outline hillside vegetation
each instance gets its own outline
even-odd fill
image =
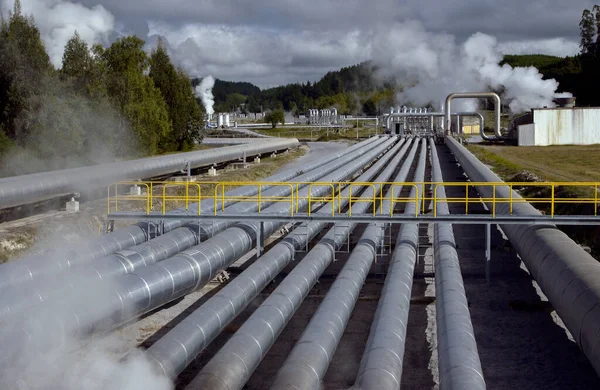
[[[0,30],[0,176],[4,176],[105,162],[172,151],[187,150],[202,138],[203,112],[194,95],[190,79],[184,72],[173,65],[162,42],[148,55],[144,50],[144,41],[134,36],[120,37],[107,48],[97,44],[90,48],[76,33],[66,45],[60,69],[55,69],[50,60],[34,20],[21,12],[20,2],[17,0],[11,13],[1,21]]]

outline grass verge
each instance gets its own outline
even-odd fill
[[[486,164],[505,181],[519,181],[518,176],[524,171],[532,172],[542,181],[566,182],[573,181],[600,181],[600,145],[584,146],[522,147],[504,146],[486,146],[470,145],[466,147],[477,157]],[[600,227],[578,226],[558,226],[563,231],[580,244],[590,247],[593,257],[600,257]],[[590,186],[583,187],[557,186],[555,190],[555,198],[594,198],[594,188]],[[594,204],[568,203],[555,205],[555,215],[594,215]],[[551,187],[536,187],[532,186],[522,189],[520,193],[524,198],[551,198]],[[535,203],[534,206],[542,212],[547,214],[551,213],[551,203]]]

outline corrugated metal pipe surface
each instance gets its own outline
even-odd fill
[[[313,317],[278,373],[271,389],[301,389],[310,390],[319,388],[331,362],[372,264],[383,239],[386,225],[374,223],[369,225],[360,239],[340,273]],[[426,146],[423,140],[421,147],[421,155],[415,178],[422,177],[425,167]],[[404,166],[409,168],[412,163],[412,159],[407,159]],[[390,189],[385,197],[389,197],[395,189]],[[377,386],[373,387],[361,386],[365,389],[383,387]],[[399,177],[397,181],[407,179]],[[420,142],[416,141],[415,147]],[[414,203],[412,209],[414,214]],[[413,198],[415,192],[413,188]]]
[[[553,225],[501,225],[502,229],[520,256],[529,271],[551,303],[596,371],[600,376],[600,263],[565,234]],[[472,181],[483,182],[498,182],[503,181],[467,150],[452,138],[446,137],[446,143]],[[513,202],[513,215],[541,215],[530,203]],[[509,204],[500,202],[496,207],[496,214],[510,214]],[[510,198],[510,188],[498,186],[496,190],[497,197]],[[478,190],[482,197],[492,197],[492,187],[479,187]],[[513,199],[523,199],[513,191]]]
[[[365,349],[358,372],[355,385],[356,389],[400,389],[408,318],[413,281],[414,269],[417,257],[418,239],[419,235],[418,224],[403,224],[395,241],[396,246],[390,262],[386,278]],[[421,145],[420,157],[414,179],[415,182],[423,182],[425,173],[427,150],[427,141],[423,139]],[[404,213],[408,215],[415,215],[415,207],[420,205],[420,200],[416,206],[413,202],[407,203]],[[417,191],[413,186],[410,193],[409,198],[417,198]],[[423,186],[419,185],[418,190],[420,194]]]
[[[14,261],[0,266],[0,289],[29,281],[39,280],[43,276],[54,275],[79,264],[84,264],[144,242],[153,237],[149,234],[147,222],[119,229],[98,238],[74,245],[72,249],[61,251],[52,251]],[[369,145],[373,146],[384,141],[383,138],[374,137],[327,157],[308,164],[299,169],[297,168],[286,170],[261,181],[274,182],[287,181],[322,167],[348,155],[359,153],[364,148]],[[257,186],[243,186],[227,192],[227,196],[252,196],[257,194],[258,190]],[[184,221],[168,220],[165,224],[165,231],[169,232],[186,224]],[[202,212],[212,212],[214,208],[214,201],[205,199],[200,206]],[[198,204],[190,205],[190,213],[197,213]],[[266,185],[262,187],[262,191],[270,190],[271,186]],[[175,213],[185,213],[185,208],[172,212]],[[235,202],[226,201],[224,206],[228,207]],[[203,223],[205,227],[209,224],[212,230],[212,224]],[[216,207],[221,208],[220,200]]]
[[[51,299],[60,298],[63,293],[74,284],[78,286],[97,282],[97,279],[107,279],[118,276],[126,271],[133,272],[135,266],[152,264],[157,261],[164,260],[165,251],[161,254],[161,245],[165,240],[170,241],[174,248],[168,252],[174,254],[178,244],[186,245],[195,241],[192,231],[182,227],[166,234],[145,244],[146,249],[136,256],[131,256],[131,262],[121,256],[112,256],[102,259],[98,259],[91,265],[87,267],[79,267],[75,278],[66,277],[63,284],[53,279],[47,280],[36,286],[32,284],[27,291],[23,292],[21,288],[11,289],[6,289],[0,301],[2,305],[0,312],[1,315],[18,312],[34,302],[45,302]],[[389,145],[395,141],[388,138],[382,138],[376,142],[369,143],[354,152],[320,168],[309,172],[298,177],[298,181],[311,182],[319,180],[337,169],[346,169],[350,163],[367,154],[372,156],[374,149],[379,150],[380,145]],[[258,204],[254,202],[248,203],[239,202],[230,206],[227,210],[239,214],[250,211],[256,211]],[[285,186],[277,186],[263,192],[264,196],[280,197],[289,195],[290,189]],[[219,232],[236,223],[219,221],[212,224],[204,221],[203,226],[214,225],[214,229]],[[274,205],[273,209],[289,213],[289,204],[279,203]],[[265,232],[271,233],[280,225],[268,222],[265,226]],[[273,210],[266,207],[274,202],[263,202],[263,210],[270,211]],[[160,241],[156,251],[151,251],[155,247],[153,241]],[[328,191],[327,187],[320,187],[321,192]],[[304,199],[301,204],[307,203]],[[183,230],[184,235],[180,235]]]
[[[357,223],[338,223],[327,234],[303,259],[215,356],[206,365],[188,387],[190,389],[209,389],[213,390],[222,389],[241,389],[268,351],[325,269],[331,264],[336,250],[343,244]],[[367,202],[360,202],[353,205],[353,212],[358,214],[366,212],[371,205]],[[369,200],[373,195],[373,190],[370,186],[362,196]],[[375,190],[378,194],[381,189],[376,186]],[[413,157],[415,152],[410,152]]]
[[[297,228],[280,243],[275,246],[199,308],[158,341],[147,351],[147,355],[156,363],[165,374],[171,377],[177,376],[227,325],[232,320],[255,298],[266,285],[294,259],[296,250],[303,248],[328,224],[320,222],[311,222],[303,224]],[[355,181],[360,182],[370,181],[387,163],[389,167],[378,177],[382,180],[387,180],[391,174],[391,170],[398,164],[408,147],[406,144],[398,154],[399,149],[404,145],[402,141]],[[319,212],[324,213],[329,213],[331,209],[331,204],[325,204]],[[342,199],[341,208],[347,204],[347,199]],[[357,192],[361,189],[355,186],[352,192]],[[346,196],[349,192],[348,187],[342,195]],[[338,207],[337,200],[333,206]]]
[[[448,223],[436,223],[434,227],[434,259],[436,302],[436,316],[440,389],[446,389],[477,390],[486,388],[471,320],[458,256],[455,243],[452,225]],[[443,178],[435,144],[430,139],[432,174],[432,182],[442,182]],[[448,204],[443,201],[446,197],[445,188],[441,185],[437,190],[437,198],[442,200],[437,202],[437,215],[450,215]]]
[[[44,325],[52,336],[46,340],[45,347],[52,348],[56,343],[60,343],[65,334],[75,337],[84,337],[92,333],[110,330],[200,288],[205,285],[224,269],[252,249],[256,236],[257,223],[244,222],[230,228],[199,245],[182,252],[178,255],[153,265],[141,268],[134,273],[123,275],[107,286],[90,283],[89,289],[93,294],[94,304],[79,299],[74,303],[58,310],[52,306],[43,307],[47,314]],[[373,150],[321,179],[327,182],[336,182],[349,179],[359,170],[390,148],[397,139],[389,139]],[[28,342],[27,317],[22,332],[17,332],[5,347],[8,351]],[[290,212],[288,204],[279,203],[265,209],[266,212],[280,213],[285,214]],[[299,192],[302,199],[299,203],[300,210],[305,210],[308,206],[308,187]],[[264,230],[266,237],[283,225],[282,223],[265,223]],[[310,190],[313,197],[323,196],[328,192],[328,187],[315,187]],[[31,325],[36,326],[36,317]]]
[[[120,162],[19,176],[0,179],[0,208],[5,208],[43,200],[64,194],[104,188],[117,181],[142,179],[161,176],[182,170],[188,162],[194,168],[220,163],[269,152],[297,147],[299,143],[297,139],[268,139],[263,142],[192,152]]]

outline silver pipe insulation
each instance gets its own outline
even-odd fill
[[[221,148],[162,156],[69,169],[4,178],[0,179],[0,209],[34,202],[66,194],[88,190],[102,189],[117,181],[142,179],[160,176],[179,171],[188,164],[194,168],[235,160],[248,156],[258,155],[279,150],[294,148],[299,145],[298,139],[270,139],[255,143]]]
[[[228,284],[220,291],[149,348],[145,353],[166,376],[175,377],[185,369],[218,335],[285,267],[293,261],[297,250],[303,249],[327,224],[320,222],[310,222],[301,225]],[[387,180],[406,152],[410,143],[402,141],[355,181],[360,182],[368,182],[387,164],[388,168],[378,176],[380,180]],[[341,204],[342,209],[347,205],[349,199],[344,199],[349,193],[349,188],[345,188]],[[332,205],[328,203],[321,208],[320,213],[329,213]],[[334,203],[334,207],[338,207],[337,198]],[[360,187],[355,187],[357,192]]]
[[[445,101],[445,105],[444,112],[446,116],[445,123],[446,127],[446,132],[449,136],[451,129],[451,102],[455,99],[491,98],[493,100],[495,109],[495,126],[494,130],[496,139],[502,139],[503,137],[501,133],[501,100],[498,94],[491,92],[467,92],[463,93],[455,93],[448,95]]]
[[[402,225],[396,239],[396,246],[390,261],[386,278],[378,304],[369,336],[357,375],[354,387],[360,389],[399,389],[401,384],[402,372],[408,320],[412,291],[414,269],[418,254],[419,224],[413,223]],[[427,152],[427,140],[423,139],[418,163],[413,182],[424,182]],[[418,184],[417,188],[412,187],[409,198],[417,199],[417,204],[409,201],[403,214],[410,215],[415,215],[417,207],[421,207],[421,201],[423,186]]]
[[[150,265],[165,259],[193,246],[198,244],[197,230],[201,227],[205,232],[210,230],[211,236],[236,223],[227,221],[212,222],[200,222],[198,226],[178,228],[162,236],[149,241],[127,251],[96,260],[86,267],[77,266],[77,272],[73,271],[59,275],[60,281],[53,279],[42,281],[27,282],[27,286],[19,285],[14,289],[7,289],[0,299],[0,317],[20,312],[32,304],[41,304],[60,297],[65,293],[65,288],[70,289],[101,280],[110,280],[126,273],[134,272],[137,267]],[[354,149],[352,153],[337,159],[324,166],[299,176],[297,181],[306,182],[313,182],[353,161],[378,146],[391,140],[387,138],[382,138],[374,142],[370,142],[359,149]],[[239,202],[230,206],[225,210],[240,214],[258,210],[258,202],[249,203]],[[282,197],[290,194],[290,187],[276,186],[263,192],[263,196],[273,196]],[[264,201],[261,206],[264,208],[274,203]],[[287,210],[289,213],[289,207],[286,203]]]
[[[437,342],[440,389],[478,390],[486,387],[469,310],[458,256],[455,243],[453,229],[451,223],[435,223],[434,228],[434,255],[436,307]],[[432,174],[433,183],[443,183],[443,177],[435,143],[430,139]],[[448,203],[444,202],[446,195],[444,185],[438,185],[436,197],[439,200],[436,205],[438,215],[450,215]]]
[[[600,376],[600,283],[600,263],[575,242],[553,224],[532,225],[504,225],[500,226],[521,258],[523,262],[544,293],[595,370]],[[446,143],[472,182],[503,182],[500,178],[457,142],[451,138],[447,138]],[[513,190],[513,215],[542,215],[531,204],[520,201],[522,197]],[[496,186],[496,194],[497,198],[510,198],[510,188],[506,186]],[[510,205],[506,203],[496,203],[496,214],[510,215]],[[493,198],[492,187],[480,186],[476,188],[483,198]]]
[[[56,251],[50,251],[40,254],[23,258],[0,266],[0,289],[20,284],[24,282],[37,280],[44,276],[57,274],[76,265],[88,263],[100,258],[136,245],[140,245],[153,237],[148,228],[148,223],[141,223],[116,230],[101,237],[89,240],[71,249]],[[305,173],[312,171],[357,151],[368,145],[383,142],[382,138],[374,137],[325,158],[319,159],[300,168],[289,169],[260,181],[271,182],[287,181]],[[243,186],[227,192],[227,196],[252,196],[258,194],[258,188],[254,186]],[[201,205],[194,204],[190,206],[190,213],[197,213],[197,207],[201,207],[202,212],[214,212],[214,202],[210,200],[204,200]],[[168,232],[184,225],[185,221],[167,220],[163,229]],[[226,201],[224,206],[228,207],[236,201]],[[265,185],[262,190],[268,190],[273,186]],[[180,209],[173,212],[185,213],[185,209]],[[221,208],[221,200],[216,207]]]
[[[47,340],[49,347],[61,342],[63,335],[83,338],[90,334],[108,331],[202,287],[216,276],[222,270],[237,260],[251,249],[256,239],[255,233],[259,223],[246,222],[234,226],[204,242],[171,258],[118,278],[112,284],[98,283],[90,283],[88,289],[93,305],[84,299],[79,299],[64,306],[48,307],[41,309],[48,315],[44,325],[53,336]],[[358,170],[384,152],[396,142],[396,138],[391,138],[381,146],[321,179],[336,182],[348,179]],[[27,321],[32,320],[34,327],[37,317],[25,318],[25,325],[22,332],[7,340],[9,349],[28,342]],[[264,211],[289,213],[289,204],[275,204]],[[323,196],[328,190],[323,187],[311,188],[311,196]],[[265,224],[265,236],[270,235],[281,223]],[[308,204],[307,200],[300,200],[299,205],[300,209],[306,209]],[[301,196],[306,197],[309,189],[303,189]]]
[[[332,262],[336,249],[342,245],[357,224],[337,224],[326,235],[304,258],[290,273],[264,302],[206,365],[187,388],[192,389],[225,389],[230,390],[242,388],[301,304],[320,276]],[[361,202],[353,206],[353,213],[361,214],[367,211],[371,204],[366,202]],[[371,187],[364,196],[368,199],[373,195]],[[410,164],[403,164],[403,169],[408,173]],[[411,151],[412,159],[416,150],[414,146]],[[377,193],[382,190],[377,186],[375,189]],[[409,155],[408,160],[413,161]]]
[[[385,224],[373,223],[368,226],[319,307],[276,376],[272,389],[298,389],[310,390],[319,388],[323,380],[352,313],[354,307],[385,234]],[[419,161],[414,181],[422,182],[425,166],[426,145],[423,139]],[[366,389],[378,389],[385,388],[376,383],[372,387],[362,380],[359,387]],[[410,202],[406,212],[412,207],[413,216],[415,211],[415,204]],[[386,198],[393,196],[394,189],[389,189]],[[385,210],[389,210],[390,201],[381,206]],[[412,159],[406,159],[405,166],[412,166]],[[411,197],[416,198],[414,187],[411,193]],[[378,372],[372,376],[378,377],[383,374]],[[371,363],[367,363],[365,367],[371,367]],[[399,177],[400,181],[407,179]],[[390,345],[388,340],[384,345]],[[420,142],[416,141],[415,146]]]

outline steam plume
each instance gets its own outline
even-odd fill
[[[212,93],[212,88],[214,87],[215,81],[213,77],[209,75],[202,80],[200,84],[196,88],[196,96],[201,98],[206,110],[207,114],[211,117],[214,113],[214,97]]]
[[[378,30],[374,36],[372,55],[375,62],[382,67],[385,76],[393,76],[405,86],[404,92],[397,97],[400,103],[410,102],[415,105],[425,105],[431,103],[438,108],[441,101],[451,92],[475,92],[492,90],[501,92],[512,113],[522,112],[534,107],[554,107],[553,98],[557,96],[558,83],[554,80],[543,80],[540,72],[535,67],[513,68],[508,65],[498,65],[502,58],[496,38],[482,33],[475,33],[461,45],[456,44],[454,36],[446,34],[436,34],[426,31],[419,22],[405,22]],[[475,109],[472,102],[458,100],[457,108],[471,110]]]

